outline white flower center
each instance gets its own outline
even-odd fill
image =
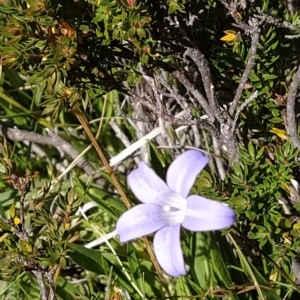
[[[171,210],[171,206],[167,205],[166,204],[163,208],[165,212],[169,212]]]
[[[162,205],[163,211],[163,217],[169,225],[174,225],[181,224],[183,221],[186,215],[187,207],[187,200],[181,196],[173,192],[171,192],[166,195],[163,196],[163,201]]]

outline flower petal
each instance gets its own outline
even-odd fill
[[[163,195],[167,195],[171,193],[170,189],[162,179],[156,175],[156,173],[143,162],[140,162],[138,168],[132,171],[128,176],[128,183],[131,189],[135,195],[141,202],[146,203],[152,203],[160,205],[163,199]]]
[[[170,275],[175,277],[176,276],[185,275],[186,273],[180,242],[180,224],[175,226],[167,226],[161,229],[155,234],[153,244],[154,242],[154,249],[156,256],[158,262],[164,271]]]
[[[167,224],[165,220],[161,216],[162,208],[154,204],[140,204],[132,208],[124,213],[119,219],[116,225],[116,230],[120,237],[120,242],[126,242],[130,240],[135,239],[154,232],[161,228]]]
[[[176,158],[170,166],[167,173],[167,183],[171,190],[179,194],[184,197],[186,197],[190,191],[198,175],[208,162],[210,159],[201,152],[194,150],[190,150],[185,152]]]
[[[192,195],[187,198],[187,211],[185,219],[182,224],[183,227],[192,231],[205,231],[218,230],[226,228],[231,226],[235,222],[236,216],[234,210],[220,202],[215,201],[207,199],[200,196]]]

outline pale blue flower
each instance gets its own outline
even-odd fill
[[[177,157],[170,166],[167,173],[166,183],[151,169],[142,161],[137,168],[128,175],[128,183],[135,196],[143,203],[135,206],[123,214],[118,221],[116,227],[121,242],[126,242],[143,236],[151,233],[156,232],[153,243],[156,256],[159,263],[166,273],[173,276],[178,276],[186,274],[183,256],[180,244],[180,226],[192,231],[207,231],[224,229],[232,225],[235,221],[236,216],[234,211],[229,207],[219,202],[207,199],[197,195],[188,195],[198,175],[208,162],[209,158],[199,151],[193,150],[189,150]]]

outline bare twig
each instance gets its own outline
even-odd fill
[[[213,144],[215,156],[215,160],[218,173],[222,181],[223,180],[224,180],[226,176],[226,174],[225,170],[224,165],[221,158],[221,152],[219,143],[217,139],[213,137]]]
[[[293,31],[299,32],[300,31],[300,27],[298,27],[287,21],[283,21],[279,19],[275,19],[275,18],[269,15],[264,15],[263,17],[265,18],[265,22],[271,24],[276,25],[274,26],[279,27],[289,29]],[[258,17],[262,18],[262,16],[255,16]]]
[[[4,136],[4,137],[13,141],[21,141],[19,142],[27,141],[36,143],[41,144],[53,146],[62,151],[68,155],[74,160],[79,154],[73,146],[58,135],[48,136],[24,130],[16,129],[5,127],[0,124],[0,135]],[[94,168],[83,158],[76,164],[81,168],[89,175],[93,174]]]
[[[300,38],[300,34],[296,34],[294,35],[285,35],[284,37],[287,39],[296,39]]]
[[[221,142],[225,147],[229,156],[232,160],[236,161],[239,159],[238,148],[237,142],[235,134],[232,133],[231,128],[232,128],[231,124],[224,123],[222,124],[221,125],[221,133],[220,138]]]
[[[193,132],[194,138],[193,144],[196,148],[200,148],[201,144],[200,134],[199,129],[197,125],[193,125],[191,128]]]
[[[214,135],[218,138],[219,137],[219,133],[218,131],[211,122],[207,121],[206,118],[194,118],[188,113],[183,114],[181,118],[178,118],[171,115],[165,112],[162,116],[164,120],[164,121],[168,122],[172,124],[181,125],[191,126],[192,125],[197,125],[202,127],[208,130]],[[158,108],[142,97],[141,97],[134,92],[132,91],[131,90],[130,95],[135,102],[140,103],[148,108],[154,113],[158,113]],[[200,93],[194,88],[195,89],[195,93]],[[207,103],[208,108],[209,110],[209,106]],[[204,98],[203,99],[206,101]]]
[[[36,270],[31,270],[31,271],[35,276],[37,280],[40,290],[41,299],[44,300],[54,300],[55,298],[54,274],[57,267],[58,266],[54,266],[51,270],[43,270],[38,265]],[[23,263],[26,265],[26,262]],[[48,285],[47,283],[48,280]]]
[[[47,278],[49,287],[49,291],[48,300],[54,300],[55,298],[55,289],[54,276],[56,269],[57,271],[58,266],[56,264],[51,270],[46,273]]]
[[[109,123],[114,132],[115,132],[117,138],[118,137],[126,147],[129,147],[131,143],[130,142],[128,138],[121,129],[116,122],[112,119]]]
[[[206,96],[210,104],[210,105],[214,112],[216,117],[220,116],[220,109],[216,99],[212,78],[209,65],[208,62],[203,54],[197,49],[188,47],[184,54],[184,56],[189,56],[195,63],[201,75],[202,79],[202,80],[206,94]]]
[[[48,293],[45,283],[43,275],[40,271],[32,271],[32,272],[35,276],[38,282],[38,284],[40,288],[41,299],[44,300],[49,300],[48,297]]]
[[[254,65],[257,48],[259,42],[260,30],[257,26],[253,31],[251,46],[248,61],[246,67],[244,71],[238,87],[234,98],[229,110],[229,113],[232,117],[237,106],[242,94],[250,73]]]
[[[299,140],[297,124],[296,117],[296,97],[298,89],[300,82],[300,64],[294,77],[288,93],[287,103],[286,107],[287,119],[287,128],[292,142],[295,147],[300,148],[300,140]]]
[[[204,97],[197,89],[188,79],[183,73],[178,70],[175,71],[171,73],[173,74],[173,75],[192,95],[196,98],[203,109],[208,116],[210,121],[213,122],[215,119],[215,117],[211,107],[209,105],[207,101]]]
[[[14,164],[8,159],[6,161],[9,166],[11,171],[11,175],[8,177],[8,181],[12,184],[13,188],[17,190],[20,194],[20,208],[19,212],[20,220],[20,226],[18,230],[16,230],[16,235],[18,235],[22,240],[27,241],[28,241],[28,233],[25,227],[24,208],[24,203],[26,194],[30,186],[32,178],[36,175],[31,175],[29,174],[23,177],[19,176],[16,171]]]
[[[235,129],[236,129],[238,118],[240,114],[247,105],[251,102],[256,99],[258,95],[258,91],[255,91],[254,94],[253,94],[242,104],[238,110],[235,115],[234,121],[233,121],[231,129],[231,133],[234,134]]]
[[[163,77],[164,76],[158,75],[157,77],[157,81],[164,87],[169,91],[170,95],[169,97],[173,97],[177,102],[183,110],[187,110],[189,113],[188,106],[186,99],[177,92],[175,91],[173,87],[171,87],[168,83]]]
[[[155,79],[151,77],[142,72],[143,73],[143,77],[150,86],[151,86],[153,93],[155,99],[160,112],[159,120],[159,124],[161,128],[162,132],[162,135],[165,136],[165,126],[163,118],[164,113],[165,109],[159,94],[157,85],[154,80]]]
[[[194,84],[192,84],[186,76],[179,71],[173,71],[172,73],[175,78],[180,81],[190,95],[194,96],[197,99],[207,116],[208,120],[201,118],[194,117],[189,113],[188,109],[185,109],[187,113],[180,118],[175,117],[169,113],[164,109],[162,114],[159,107],[147,94],[137,95],[133,90],[127,92],[135,102],[141,104],[151,110],[155,114],[157,114],[163,118],[163,120],[171,124],[189,126],[195,125],[208,130],[215,138],[219,139],[221,143],[225,145],[230,157],[234,160],[238,159],[237,148],[237,144],[235,136],[230,131],[232,122],[231,118],[225,112],[225,118],[220,114],[224,114],[216,103],[216,109],[211,108],[208,102]],[[213,123],[217,118],[223,131],[220,132]],[[164,82],[163,85],[172,93],[178,94]],[[183,103],[182,95],[173,98],[178,98],[179,102]],[[209,90],[213,89],[212,85]],[[164,81],[160,79],[162,83]]]

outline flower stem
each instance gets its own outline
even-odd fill
[[[72,109],[81,125],[92,143],[102,162],[105,167],[107,172],[110,176],[116,188],[119,193],[121,198],[128,209],[132,206],[131,205],[121,186],[116,177],[103,152],[100,147],[92,133],[87,122],[78,108],[75,105]],[[155,257],[155,255],[146,237],[143,237],[143,239],[145,246],[155,268],[158,275],[160,281],[164,287],[168,295],[171,296],[168,285],[163,275],[163,272],[158,263]]]

